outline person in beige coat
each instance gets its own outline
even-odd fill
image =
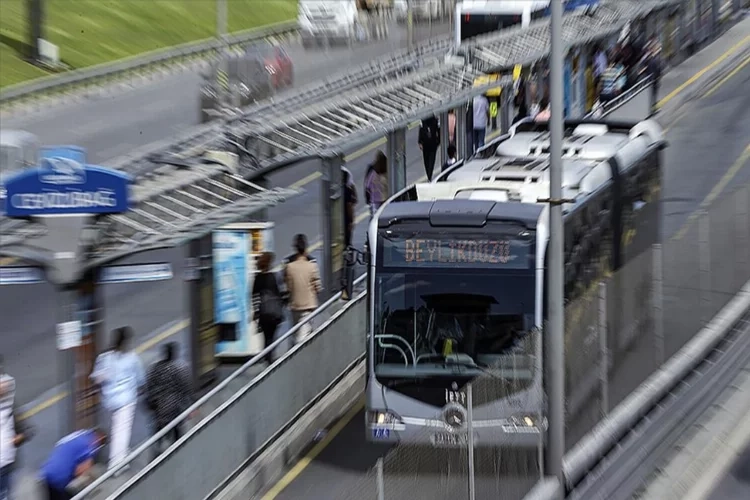
[[[302,321],[318,307],[318,294],[323,290],[317,264],[307,255],[307,239],[304,234],[295,235],[294,246],[296,254],[290,258],[285,268],[284,277],[289,296],[289,305],[295,325]],[[295,341],[299,342],[312,333],[312,326],[307,322],[297,332]]]

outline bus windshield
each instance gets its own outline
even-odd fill
[[[419,376],[462,373],[474,377],[483,370],[500,368],[507,356],[517,354],[533,354],[533,348],[526,340],[534,325],[535,297],[535,275],[533,261],[533,236],[511,238],[507,235],[462,235],[457,238],[431,234],[410,234],[381,239],[379,263],[374,292],[375,373],[386,377]]]

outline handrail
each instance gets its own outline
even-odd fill
[[[125,458],[121,463],[107,471],[74,497],[74,500],[81,500],[93,493],[96,489],[114,476],[121,470],[125,468],[142,454],[158,443],[161,439],[178,426],[185,422],[193,412],[197,411],[211,399],[216,396],[232,382],[257,363],[262,360],[282,343],[294,335],[305,325],[309,323],[316,317],[335,303],[343,296],[340,290],[320,306],[307,317],[293,326],[284,334],[265,348],[236,370],[229,376],[179,415],[167,425],[140,445]],[[355,287],[366,279],[366,273],[357,278],[354,282]]]
[[[4,103],[53,89],[57,87],[63,87],[103,77],[110,77],[117,73],[121,73],[156,64],[167,62],[174,59],[187,57],[218,50],[224,46],[222,41],[212,38],[182,44],[164,49],[158,49],[147,53],[116,61],[40,78],[33,81],[10,86],[0,92],[0,103]],[[298,31],[298,25],[296,21],[285,21],[232,34],[227,38],[230,46],[242,44],[267,37],[292,33]]]

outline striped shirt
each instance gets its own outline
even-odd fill
[[[604,72],[601,79],[602,85],[602,94],[614,94],[620,92],[624,86],[625,73],[622,65],[609,66]]]

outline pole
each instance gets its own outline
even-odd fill
[[[384,487],[384,482],[383,461],[382,457],[377,460],[376,464],[377,478],[376,476],[377,486],[377,496],[378,500],[384,500],[385,496]]]
[[[469,500],[475,500],[475,480],[474,457],[474,446],[473,423],[473,396],[472,385],[470,382],[467,386],[467,419],[468,441],[468,482]]]
[[[414,42],[413,9],[413,0],[407,0],[407,47],[409,51],[413,50],[414,46]]]
[[[216,7],[217,11],[216,26],[216,38],[226,44],[227,24],[227,0],[216,0],[217,2]]]
[[[547,338],[547,386],[549,405],[549,425],[546,467],[548,474],[555,476],[563,484],[562,460],[564,452],[565,409],[564,404],[564,361],[563,252],[562,189],[563,95],[562,0],[552,0],[550,4],[551,47],[550,60],[550,94],[551,100],[550,137],[550,241],[548,302],[549,306],[549,334]]]

